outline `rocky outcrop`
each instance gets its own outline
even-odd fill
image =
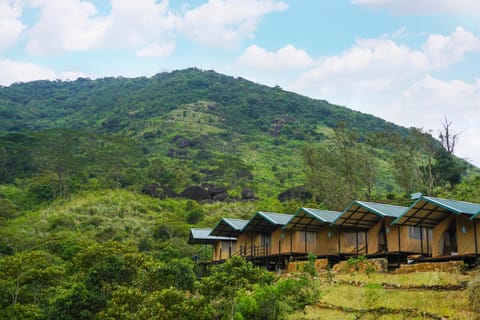
[[[159,183],[152,183],[150,184],[146,184],[142,186],[141,193],[148,195],[149,195],[152,197],[157,198],[159,197],[159,193],[158,189],[161,187]]]
[[[192,139],[186,138],[180,135],[176,135],[176,136],[172,138],[171,142],[176,144],[175,145],[179,148],[182,149],[187,148],[191,148],[202,145],[201,141],[199,141]]]
[[[248,187],[247,187],[242,190],[241,195],[243,200],[252,200],[256,197],[254,197],[254,193],[252,189]]]
[[[211,200],[212,198],[209,192],[201,187],[199,186],[188,186],[181,194],[180,192],[180,196],[189,199],[194,200],[198,202],[206,200]]]
[[[312,198],[312,194],[306,190],[307,189],[303,186],[296,186],[298,187],[293,187],[281,193],[278,197],[278,199],[282,202],[295,199],[302,200],[302,201],[309,200]]]
[[[178,197],[178,194],[171,188],[167,186],[163,186],[163,187],[158,183],[153,183],[149,184],[146,184],[142,186],[141,193],[148,195],[149,195],[154,198],[158,198],[161,199]]]

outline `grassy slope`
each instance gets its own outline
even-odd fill
[[[155,75],[151,78],[107,78],[95,80],[80,79],[72,82],[37,81],[0,88],[0,132],[6,132],[30,130],[35,131],[61,127],[129,137],[146,150],[145,159],[161,158],[175,166],[185,169],[203,179],[200,169],[220,170],[222,174],[208,182],[226,185],[238,192],[242,186],[235,186],[235,175],[228,176],[229,164],[236,163],[237,167],[232,169],[245,168],[253,173],[254,179],[251,185],[261,197],[275,197],[282,191],[290,187],[303,184],[304,179],[302,167],[301,149],[305,143],[320,142],[325,140],[339,121],[345,122],[348,127],[357,130],[361,135],[385,131],[405,134],[406,130],[376,117],[331,104],[325,101],[312,99],[275,88],[259,85],[243,79],[224,76],[211,71],[201,71],[196,68]],[[382,161],[378,190],[384,190],[386,185],[396,185],[389,173],[389,152],[379,152],[379,157]],[[174,138],[180,136],[194,141],[196,145],[180,149]],[[172,157],[167,156],[171,150],[183,152],[182,156]]]
[[[478,271],[470,271],[467,275],[436,272],[428,272],[404,275],[386,274],[373,274],[369,276],[362,274],[334,275],[332,283],[328,282],[324,276],[320,276],[319,280],[321,284],[322,295],[317,305],[307,307],[305,312],[292,314],[289,319],[392,319],[465,319],[475,319],[475,314],[469,310],[468,301],[468,295],[466,290],[400,289],[385,289],[380,285],[385,284],[399,285],[404,287],[413,286],[454,286],[464,284],[470,280]],[[361,282],[366,283],[363,287],[347,283]]]

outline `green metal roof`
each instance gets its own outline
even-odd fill
[[[210,234],[212,230],[213,229],[207,228],[191,228],[188,243],[191,244],[215,244],[216,241],[220,241],[237,240],[234,238],[211,236]]]
[[[340,214],[340,212],[324,210],[308,208],[301,207],[303,208],[298,209],[292,217],[288,222],[283,228],[285,230],[310,231],[314,232],[319,230],[323,226],[330,225]]]
[[[210,235],[214,236],[233,237],[238,237],[241,233],[244,226],[250,221],[246,220],[229,218],[222,218],[218,224],[212,229]]]
[[[397,218],[408,209],[407,207],[397,206],[386,204],[362,201],[353,201],[332,224],[333,225],[344,228],[367,230],[373,227],[381,219],[387,217]]]
[[[258,211],[252,218],[245,226],[242,231],[243,232],[247,231],[260,232],[273,232],[276,228],[284,226],[291,219],[292,215],[268,212],[264,212]]]
[[[396,224],[418,226],[422,226],[432,228],[439,224],[442,221],[450,214],[457,214],[455,215],[465,214],[471,216],[471,219],[475,217],[480,211],[480,204],[462,201],[422,196],[407,210],[392,223]]]
[[[471,220],[476,219],[480,219],[480,209],[477,213],[470,218]]]

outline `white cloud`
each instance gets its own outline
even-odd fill
[[[327,100],[379,116],[385,119],[408,127],[413,126],[431,129],[436,136],[445,115],[452,121],[458,131],[463,131],[456,155],[471,159],[476,165],[480,165],[480,150],[478,141],[480,112],[480,79],[472,82],[457,80],[444,81],[431,76],[438,70],[450,69],[454,64],[466,59],[468,54],[480,53],[480,38],[462,28],[458,28],[449,35],[430,35],[418,50],[397,43],[387,36],[376,39],[358,39],[352,47],[341,54],[318,59],[315,66],[304,72],[287,88],[295,91]]]
[[[476,0],[418,0],[414,1],[408,0],[351,0],[352,3],[366,6],[377,9],[386,9],[397,14],[424,14],[435,13],[458,14],[473,14],[477,15],[480,14],[480,1]]]
[[[8,60],[0,60],[0,70],[3,70],[0,73],[0,85],[9,85],[15,82],[24,82],[42,79],[55,79],[55,73],[51,70],[47,68],[43,67],[30,63],[19,62]]]
[[[175,37],[182,33],[192,41],[208,46],[226,48],[234,47],[248,38],[253,38],[263,16],[271,12],[285,10],[288,6],[282,2],[274,0],[210,0],[204,4],[192,9],[186,7],[180,12],[173,12],[169,7],[169,1],[143,0],[130,1],[122,0],[110,0],[111,9],[109,13],[101,15],[93,3],[85,0],[28,0],[29,5],[40,9],[40,18],[29,31],[27,50],[31,54],[44,55],[59,53],[66,51],[82,51],[97,49],[131,50],[141,57],[150,56],[164,57],[172,53],[175,47]]]
[[[159,47],[163,47],[163,55],[172,52],[165,49],[173,46],[168,38],[168,34],[172,31],[179,18],[169,13],[167,0],[158,3],[154,0],[139,0],[135,1],[111,0],[111,12],[107,15],[100,16],[98,10],[92,2],[77,0],[31,0],[31,5],[41,8],[40,18],[31,29],[27,50],[31,53],[44,55],[66,51],[83,51],[100,48],[109,49],[128,49],[139,52],[141,56],[154,54],[154,48],[158,56]]]
[[[74,80],[80,77],[90,77],[82,71],[67,71],[59,74],[48,68],[31,63],[8,60],[0,60],[0,77],[0,85],[6,86],[16,82],[25,82],[37,80],[54,80],[58,79],[67,80]]]
[[[450,36],[436,35],[430,35],[420,50],[415,49],[399,44],[385,36],[375,39],[357,39],[356,43],[348,50],[339,55],[320,58],[316,66],[300,75],[293,88],[300,91],[310,87],[310,92],[329,96],[343,95],[366,91],[375,94],[382,90],[387,90],[397,87],[405,87],[434,70],[444,69],[462,60],[467,53],[474,52],[480,52],[480,38],[462,28],[457,28]]]
[[[171,13],[168,9],[169,2],[165,0],[158,3],[154,0],[139,0],[135,1],[111,0],[112,9],[108,19],[111,24],[104,45],[105,47],[116,48],[137,49],[137,55],[144,56],[158,55],[165,56],[173,51],[174,47],[171,37],[180,21],[178,16]]]
[[[181,29],[192,41],[212,47],[229,48],[235,47],[245,39],[252,39],[257,28],[263,16],[272,12],[285,10],[288,6],[283,2],[271,0],[209,0],[209,2],[186,12],[183,20]]]
[[[456,154],[462,157],[474,159],[476,161],[476,165],[480,165],[480,151],[478,139],[480,132],[480,124],[477,119],[480,119],[480,107],[477,102],[480,101],[480,79],[470,83],[459,80],[443,81],[427,75],[403,91],[403,97],[400,102],[396,107],[391,109],[391,116],[403,123],[409,123],[419,126],[427,126],[436,133],[441,126],[440,124],[443,120],[443,116],[446,115],[453,125],[456,132],[462,132],[457,147]]]
[[[274,70],[291,69],[303,69],[312,65],[314,60],[303,50],[295,48],[293,45],[288,45],[274,52],[268,52],[266,49],[253,45],[246,49],[244,53],[238,58],[237,65],[255,68]]]
[[[0,52],[12,47],[15,45],[26,26],[22,22],[20,18],[22,11],[20,5],[16,1],[10,0],[0,0]]]
[[[95,6],[92,3],[78,0],[32,0],[30,4],[41,9],[40,20],[33,26],[29,32],[29,40],[27,46],[27,51],[34,54],[44,55],[66,51],[83,51],[98,46],[109,26],[109,22],[104,18],[95,16],[98,14]]]
[[[438,34],[429,36],[428,41],[424,44],[423,49],[428,57],[433,68],[444,68],[461,60],[466,53],[480,51],[480,38],[458,26],[455,31],[449,36],[438,35]]]
[[[175,48],[175,44],[173,43],[168,43],[163,45],[157,44],[153,44],[141,49],[141,50],[137,51],[137,56],[142,57],[166,57],[170,55],[174,50]]]
[[[428,59],[424,53],[398,44],[389,39],[382,38],[380,39],[358,39],[353,47],[340,55],[321,58],[317,66],[301,74],[295,86],[299,88],[307,86],[320,93],[330,95],[361,90],[376,91],[383,90],[399,82],[405,81],[416,75],[429,69]]]

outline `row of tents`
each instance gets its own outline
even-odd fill
[[[253,261],[271,262],[275,263],[285,258],[301,257],[311,253],[319,257],[334,257],[338,259],[358,255],[376,256],[395,255],[400,259],[404,257],[441,258],[448,259],[454,257],[470,256],[477,257],[480,251],[480,236],[477,224],[480,217],[480,204],[449,199],[419,196],[410,207],[406,207],[363,201],[354,201],[342,212],[305,208],[300,208],[293,214],[285,214],[266,212],[258,212],[249,220],[223,218],[212,228],[191,228],[189,243],[210,245],[214,247],[212,256],[207,259],[214,263],[223,261],[234,255],[239,255],[249,258]]]

